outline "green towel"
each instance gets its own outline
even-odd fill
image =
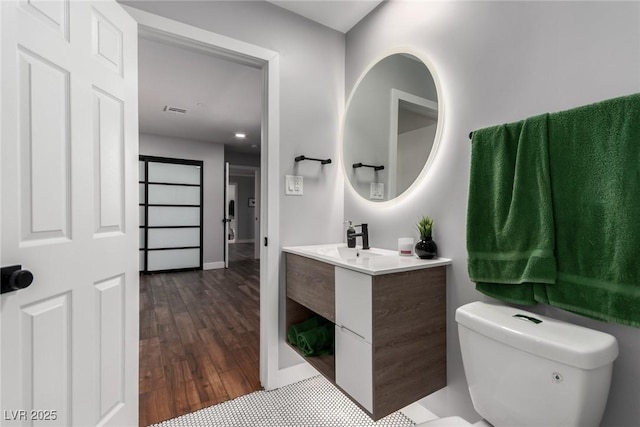
[[[328,321],[319,316],[313,316],[302,322],[290,326],[287,333],[287,336],[289,343],[298,346],[298,338],[299,334],[306,331],[317,327],[325,324]]]
[[[541,302],[600,319],[640,327],[640,94],[634,94],[549,115],[550,167],[556,235],[557,277],[556,285],[547,287],[535,297]]]
[[[521,122],[475,131],[473,139],[467,235],[470,276],[479,291],[505,301],[528,304],[541,302],[593,318],[640,327],[640,166],[640,93],[547,115],[547,138],[540,124],[527,129],[527,125],[543,115]],[[524,268],[509,255],[509,243],[517,246],[516,252],[524,252],[522,242],[531,242],[532,255],[537,249],[545,256]],[[523,176],[530,187],[526,196],[520,197],[522,180]],[[552,275],[553,256],[548,256],[549,242],[553,244],[556,267]],[[548,156],[548,178],[543,173],[545,156]],[[519,280],[516,271],[526,271]],[[551,200],[545,189],[550,184]]]
[[[535,304],[534,283],[554,284],[556,267],[554,253],[554,228],[552,212],[547,139],[547,115],[540,115],[520,122],[502,125],[475,131],[473,135],[467,222],[468,271],[478,290],[488,295],[518,304]]]
[[[334,342],[334,337],[335,325],[327,322],[326,324],[298,333],[298,346],[305,357],[306,356],[316,356],[329,354],[333,354]]]

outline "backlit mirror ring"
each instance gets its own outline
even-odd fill
[[[413,191],[426,177],[437,155],[444,123],[444,104],[440,82],[434,66],[424,55],[411,49],[399,48],[384,53],[375,59],[360,76],[354,85],[347,102],[341,125],[339,141],[339,157],[349,192],[372,207],[382,207],[394,205],[411,195]],[[376,161],[363,155],[363,161],[357,160],[354,153],[358,148],[358,144],[345,138],[353,134],[351,124],[347,122],[354,114],[352,110],[362,103],[359,99],[354,100],[359,90],[367,86],[369,82],[362,83],[377,65],[390,58],[397,62],[399,56],[413,58],[415,64],[420,63],[427,72],[432,84],[432,92],[435,91],[437,114],[437,121],[431,149],[427,153],[426,160],[421,168],[415,167],[415,179],[389,200],[387,191],[389,180],[388,176],[380,179],[370,177],[387,174],[394,166],[389,164],[390,153],[381,161]],[[379,186],[378,182],[382,182],[386,198],[382,201],[374,201],[364,195],[370,196],[374,194],[375,189],[370,182],[374,182]],[[394,103],[394,97],[402,99],[413,94],[402,91],[396,91],[395,95],[389,93],[390,105]],[[377,133],[378,137],[388,142],[392,140],[389,129]],[[370,146],[360,147],[363,152],[368,150],[374,152]],[[356,170],[353,166],[358,163],[362,163],[362,167]],[[366,177],[361,181],[355,181],[358,176]],[[380,166],[386,166],[381,170],[375,170]],[[370,187],[371,193],[368,193],[367,183]],[[433,99],[423,101],[428,104]],[[434,96],[425,96],[426,99]],[[354,170],[359,174],[356,176]],[[377,151],[385,150],[382,148]],[[392,117],[389,122],[393,121]]]

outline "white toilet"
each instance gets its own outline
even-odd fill
[[[495,427],[599,427],[606,404],[610,386],[613,362],[619,353],[616,339],[608,334],[502,305],[483,302],[474,302],[458,308],[456,312],[464,368],[473,404],[479,414]],[[421,424],[425,427],[448,427],[473,425],[459,417],[447,417]],[[489,425],[483,422],[475,425]]]

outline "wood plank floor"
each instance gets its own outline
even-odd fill
[[[139,426],[145,426],[178,416],[261,389],[259,378],[259,260],[253,260],[253,243],[230,245],[230,269],[148,275],[142,275],[140,279],[140,373],[139,377],[140,409]]]

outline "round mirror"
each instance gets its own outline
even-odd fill
[[[385,57],[370,68],[360,79],[353,91],[349,100],[343,126],[342,154],[346,177],[355,191],[365,199],[378,202],[391,200],[406,192],[409,188],[427,168],[436,151],[438,131],[438,91],[431,72],[422,60],[411,54],[399,53]]]

